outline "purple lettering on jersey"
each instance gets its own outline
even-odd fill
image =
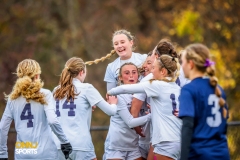
[[[175,94],[171,94],[170,97],[170,98],[172,101],[172,105],[173,109],[172,113],[174,114],[174,112],[176,109],[176,103],[175,98]]]
[[[181,83],[180,82],[180,81],[179,77],[178,77],[175,82],[179,87]]]
[[[75,106],[73,99],[72,101],[72,97],[70,100],[70,104],[66,104],[69,102],[66,100],[63,105],[63,109],[70,109],[70,111],[68,111],[68,116],[75,116],[75,112],[74,109],[76,109],[76,104]]]
[[[20,119],[23,120],[28,120],[27,127],[28,128],[33,127],[33,124],[32,119],[34,119],[34,117],[31,113],[31,104],[29,103],[27,103],[24,108],[21,114]],[[27,114],[27,115],[24,114],[28,113]]]
[[[55,112],[58,118],[59,116],[60,118],[61,113],[60,115],[59,106],[59,100],[57,100],[56,103],[56,112]]]

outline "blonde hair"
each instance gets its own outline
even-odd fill
[[[12,91],[7,97],[8,97],[12,100],[16,99],[20,96],[22,96],[27,99],[25,100],[28,102],[31,100],[38,102],[42,104],[47,104],[46,99],[45,101],[45,96],[44,94],[40,92],[40,90],[43,86],[43,82],[39,79],[35,79],[35,76],[41,74],[41,69],[37,61],[30,59],[26,59],[24,60],[18,64],[16,71],[16,74],[18,78],[16,81]]]
[[[195,65],[196,69],[201,72],[206,74],[206,75],[210,77],[210,81],[209,81],[212,87],[213,86],[215,88],[215,92],[216,96],[220,98],[219,100],[219,104],[222,108],[223,106],[223,115],[226,119],[227,114],[227,110],[224,107],[225,103],[226,103],[224,99],[221,97],[222,95],[220,88],[218,86],[218,80],[216,76],[215,75],[215,69],[213,65],[208,63],[210,62],[210,52],[208,48],[205,45],[201,44],[192,44],[188,46],[187,46],[185,50],[186,52],[185,57],[187,61],[192,60]]]
[[[102,62],[109,58],[117,52],[115,50],[111,50],[111,52],[105,56],[100,58],[101,59],[96,59],[93,61],[88,61],[84,63],[87,65],[97,64],[101,61]],[[135,38],[134,37],[131,33],[126,30],[122,29],[123,30],[118,30],[114,32],[112,38],[117,35],[123,34],[127,36],[125,37],[127,37],[129,41],[134,41]],[[136,48],[134,47],[131,49],[133,50]]]
[[[65,67],[62,71],[61,76],[59,82],[59,86],[54,93],[54,98],[58,99],[62,99],[66,96],[67,96],[67,100],[73,99],[80,93],[75,93],[75,88],[72,82],[73,80],[73,78],[77,77],[80,71],[85,71],[85,67],[86,67],[83,60],[80,58],[76,57],[72,57],[66,62]]]
[[[126,62],[128,63],[125,63],[121,66],[119,70],[118,81],[118,85],[122,85],[123,83],[124,82],[120,81],[119,77],[122,77],[122,68],[127,65],[132,65],[136,67],[138,73],[138,77],[139,79],[140,75],[139,69],[135,64],[131,62]]]
[[[171,78],[172,79],[167,79],[165,76],[163,79],[159,79],[166,82],[175,82],[178,77],[180,73],[180,65],[177,58],[172,57],[168,55],[163,55],[156,59],[157,63],[158,61],[159,70],[162,70],[160,69],[165,68],[167,70],[168,74]],[[158,80],[156,79],[152,79],[151,78],[150,83],[154,80]]]

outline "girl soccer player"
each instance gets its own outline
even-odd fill
[[[106,83],[107,81],[107,90],[109,90],[117,86],[119,70],[122,64],[129,62],[131,62],[135,64],[136,66],[140,67],[144,62],[147,56],[146,54],[141,54],[133,52],[134,48],[134,36],[131,35],[131,33],[125,30],[119,30],[114,32],[112,40],[114,50],[112,50],[110,54],[109,54],[105,57],[103,57],[94,61],[91,61],[85,63],[87,64],[98,63],[99,61],[103,61],[107,58],[110,58],[113,54],[117,53],[119,57],[114,61],[112,63],[108,64],[105,75],[104,80]]]
[[[146,93],[150,100],[152,119],[153,132],[152,135],[152,144],[154,148],[154,152],[157,159],[176,159],[180,158],[180,132],[182,124],[181,120],[172,114],[173,110],[178,107],[178,97],[180,93],[180,88],[175,82],[177,73],[178,63],[176,58],[166,55],[162,55],[160,58],[156,59],[153,65],[152,73],[154,79],[144,82],[137,84],[127,85],[123,85],[112,89],[108,91],[107,95],[116,95],[126,93]]]
[[[123,95],[118,95],[118,102],[117,107],[118,105],[117,113],[113,116],[111,117],[110,126],[107,138],[108,143],[105,152],[106,159],[110,160],[127,159],[131,160],[135,159],[137,160],[141,160],[141,154],[138,147],[138,134],[132,129],[131,128],[141,125],[145,124],[146,122],[150,121],[150,114],[143,116],[139,118],[133,118],[129,111],[131,106],[132,98],[133,98],[132,94],[121,94]],[[139,77],[138,68],[132,63],[126,63],[121,66],[119,73],[119,80],[121,84],[133,84],[137,83]]]
[[[139,149],[141,153],[141,155],[143,159],[147,159],[150,147],[150,123],[151,122],[147,123],[143,126],[139,127],[139,126],[134,128],[136,132],[140,135],[139,138]],[[146,111],[150,110],[149,109],[147,106],[147,102],[149,105],[149,99],[147,99],[146,94],[134,94],[133,97],[131,109],[130,111],[134,118],[146,115]],[[151,54],[152,56],[152,52],[153,51],[149,52],[145,62],[142,67],[144,71],[143,74],[144,78],[142,79],[141,79],[140,83],[151,79],[152,77],[151,71],[152,67],[152,61]]]
[[[215,76],[215,71],[213,65],[214,64],[210,59],[210,54],[209,49],[205,46],[201,44],[192,44],[185,48],[185,51],[182,56],[182,65],[185,76],[192,81],[181,89],[180,100],[179,116],[183,121],[182,132],[181,141],[182,139],[181,150],[181,160],[191,159],[192,160],[205,160],[209,159],[214,160],[224,159],[225,160],[229,160],[229,154],[226,136],[227,122],[227,113],[226,96],[223,90],[217,83],[217,79]],[[204,76],[205,74],[209,75],[209,78]]]
[[[73,151],[70,155],[70,159],[83,160],[89,160],[96,159],[96,157],[90,133],[90,129],[92,112],[92,106],[97,106],[104,111],[107,115],[115,115],[117,107],[116,109],[117,98],[113,96],[108,99],[109,104],[104,100],[100,94],[92,85],[87,83],[83,83],[87,72],[85,64],[81,58],[73,57],[66,62],[65,67],[62,71],[60,79],[59,84],[54,90],[54,96],[56,100],[56,113],[62,126],[72,145]],[[59,150],[59,159],[63,160],[64,158],[61,152]],[[58,149],[60,149],[59,140],[55,139]]]
[[[71,146],[64,133],[57,119],[55,112],[55,102],[51,92],[48,90],[42,88],[43,84],[40,78],[41,69],[38,63],[34,60],[26,59],[18,64],[17,70],[17,74],[18,78],[14,86],[12,91],[8,97],[7,105],[1,120],[0,127],[0,158],[6,158],[7,160],[8,155],[6,143],[7,143],[7,135],[12,119],[15,123],[15,127],[17,134],[17,141],[15,145],[15,159],[21,159],[56,160],[58,156],[57,148],[52,138],[51,133],[51,129],[58,138],[61,144],[61,147],[67,159],[70,152],[71,154]]]
[[[144,78],[140,80],[142,81],[139,83],[146,81],[147,81],[153,78],[153,74],[151,73],[152,65],[155,59],[161,56],[162,55],[168,55],[172,57],[178,58],[178,55],[174,48],[174,47],[170,41],[166,39],[163,39],[159,41],[159,42],[152,52],[149,53],[147,58],[143,66],[144,72]],[[148,126],[144,126],[145,130],[145,137],[141,137],[140,136],[139,144],[140,150],[143,158],[147,159],[153,159],[153,147],[149,145],[150,143],[150,131],[149,124]],[[132,102],[131,113],[134,117],[138,117],[141,109],[142,110],[147,109],[147,107],[142,108],[142,104],[143,104],[147,97],[145,93],[142,93],[138,94],[134,94],[134,97]],[[136,132],[138,133],[142,136],[142,134],[138,132],[141,131],[139,128],[138,126]],[[179,77],[178,79],[177,84],[180,85]],[[181,79],[181,83],[182,81],[184,79]],[[180,68],[180,66],[177,67]],[[178,75],[175,76],[178,77]]]

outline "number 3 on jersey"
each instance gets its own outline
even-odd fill
[[[29,103],[27,103],[24,108],[21,114],[20,119],[23,120],[28,120],[27,127],[28,128],[33,127],[33,124],[32,119],[34,119],[34,117],[31,112],[31,104]]]
[[[75,112],[74,109],[76,109],[76,105],[75,105],[73,100],[71,99],[70,98],[70,103],[69,105],[67,99],[64,103],[62,108],[65,109],[70,109],[68,112],[68,116],[75,116]],[[59,100],[57,100],[56,103],[56,113],[57,117],[60,117],[59,104]]]
[[[214,116],[216,118],[211,117],[213,116],[207,117],[207,119],[206,120],[208,125],[211,127],[218,127],[222,122],[221,111],[220,113],[219,99],[215,94],[211,94],[208,98],[208,105],[213,105],[215,106],[211,108],[211,112]]]

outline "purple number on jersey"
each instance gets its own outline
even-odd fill
[[[170,97],[170,98],[172,101],[172,105],[173,109],[172,113],[174,114],[174,112],[176,109],[176,103],[175,98],[175,94],[171,94]]]
[[[34,117],[31,113],[31,107],[30,103],[27,103],[24,108],[21,114],[20,119],[23,120],[28,120],[27,127],[28,128],[33,127],[33,124],[32,119],[34,119]],[[24,114],[28,113],[27,114],[27,115]]]
[[[55,112],[58,118],[59,117],[60,117],[59,104],[59,100],[57,100],[56,103],[56,112]]]
[[[75,116],[75,112],[74,109],[76,109],[76,104],[75,106],[73,99],[72,101],[72,97],[70,100],[70,104],[68,105],[67,103],[69,102],[66,100],[63,105],[63,109],[70,109],[70,111],[68,111],[68,116]]]
[[[179,77],[178,77],[175,82],[178,86],[181,86],[181,83]]]

